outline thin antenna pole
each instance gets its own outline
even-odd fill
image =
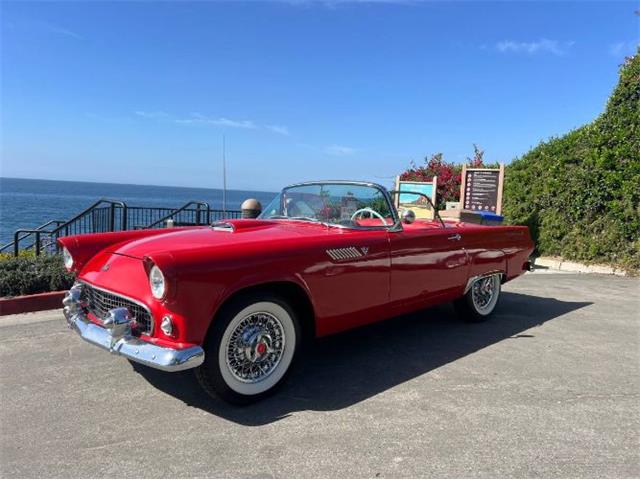
[[[226,170],[226,139],[224,134],[222,140],[222,152],[223,174],[223,198],[222,203],[223,211],[223,215],[226,216],[226,201],[227,193]]]

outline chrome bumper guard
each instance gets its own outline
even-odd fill
[[[75,284],[68,292],[63,300],[63,312],[69,328],[76,331],[82,339],[109,351],[114,354],[123,356],[131,360],[163,371],[174,372],[190,369],[201,365],[204,360],[204,352],[201,347],[195,346],[183,349],[175,349],[156,345],[133,336],[131,332],[133,319],[131,317],[127,308],[116,308],[109,310],[109,314],[102,327],[91,322],[87,317],[82,307],[81,294],[81,284]]]

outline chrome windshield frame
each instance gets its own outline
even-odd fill
[[[292,184],[282,189],[279,195],[292,188],[319,185],[348,185],[368,187],[373,188],[381,192],[387,203],[392,217],[393,222],[391,225],[371,226],[348,226],[319,221],[317,223],[332,227],[356,230],[374,230],[397,231],[402,230],[402,223],[391,197],[387,189],[381,185],[373,182],[337,180],[325,180],[321,181],[311,181]],[[296,220],[294,217],[288,220]]]

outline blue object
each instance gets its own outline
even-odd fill
[[[479,211],[478,214],[482,217],[481,224],[492,225],[498,225],[502,223],[504,219],[504,217],[500,215],[495,214],[495,213]]]

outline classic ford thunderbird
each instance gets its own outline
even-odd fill
[[[258,218],[222,221],[208,226],[171,228],[69,236],[59,239],[66,268],[76,273],[77,281],[63,300],[66,321],[84,340],[138,363],[169,372],[195,368],[196,376],[206,392],[234,403],[248,403],[264,397],[280,385],[307,339],[331,334],[452,300],[461,316],[470,321],[483,321],[494,311],[502,284],[526,272],[533,246],[527,227],[486,225],[445,222],[436,215],[433,220],[416,220],[411,211],[397,212],[391,192],[374,183],[333,181],[296,184],[283,189]]]

